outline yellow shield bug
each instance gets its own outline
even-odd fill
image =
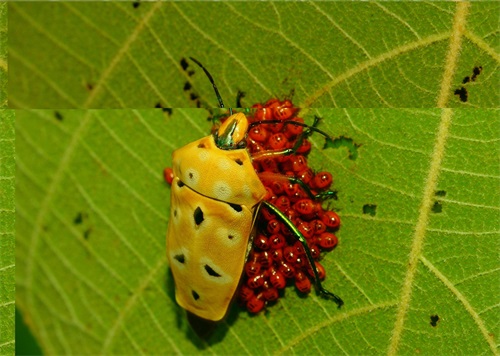
[[[306,216],[319,216],[318,200],[331,196],[329,191],[323,194],[317,192],[331,183],[331,175],[320,174],[314,175],[305,163],[305,159],[294,159],[290,168],[304,173],[304,180],[318,181],[313,191],[301,179],[270,170],[258,173],[255,168],[256,164],[264,166],[276,158],[289,156],[303,149],[304,139],[313,132],[318,132],[328,138],[326,134],[315,127],[316,123],[309,127],[300,120],[282,121],[290,118],[295,110],[289,105],[277,105],[273,103],[267,106],[275,115],[252,122],[242,113],[231,113],[214,133],[174,151],[172,158],[172,170],[166,170],[165,178],[171,185],[171,210],[167,238],[167,256],[174,279],[176,302],[194,316],[210,321],[220,321],[225,315],[238,289],[243,272],[253,277],[247,280],[240,293],[249,310],[255,312],[261,310],[267,300],[272,301],[278,299],[278,290],[284,287],[287,273],[295,275],[297,289],[306,293],[311,285],[308,274],[312,277],[316,289],[321,296],[332,299],[339,307],[344,303],[339,297],[323,288],[320,280],[325,273],[321,265],[313,260],[320,253],[310,248],[306,234],[313,228],[311,223],[292,221],[292,217],[283,206],[283,202],[270,203],[266,198],[273,194],[266,181],[281,181],[283,189],[295,194],[294,209]],[[290,127],[291,134],[299,137],[290,147],[286,146],[287,135],[271,135],[268,139],[266,131],[258,125],[278,126],[283,125]],[[272,264],[272,257],[267,250],[270,245],[278,247],[272,251],[290,261],[290,269],[282,259],[283,271],[272,267],[263,274],[256,273],[267,263]],[[336,236],[324,232],[315,239],[321,246],[332,247],[336,244]],[[269,217],[266,235],[256,233],[256,221],[261,213]],[[254,138],[251,142],[270,140],[270,149],[247,148],[249,135]],[[221,108],[225,108],[217,88],[209,72],[196,59],[190,58],[204,70],[213,86]],[[287,235],[292,236],[296,244],[283,249],[281,244]],[[306,273],[301,271],[291,272],[291,260],[304,266]],[[261,252],[251,251],[254,240]],[[262,293],[255,295],[253,289],[266,288]],[[321,213],[321,218],[331,219],[331,215]]]

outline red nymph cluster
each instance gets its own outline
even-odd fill
[[[332,175],[327,172],[314,172],[308,165],[306,157],[311,149],[311,144],[307,139],[307,135],[300,136],[309,129],[289,122],[305,123],[303,119],[297,116],[299,109],[294,107],[290,100],[281,101],[272,99],[263,105],[258,103],[252,107],[255,111],[249,118],[250,123],[259,122],[259,125],[251,126],[248,134],[247,147],[253,159],[253,165],[267,191],[265,200],[277,207],[298,229],[306,239],[313,258],[318,261],[321,251],[334,249],[338,241],[333,232],[339,228],[340,220],[335,212],[323,209],[321,199],[312,199],[302,186],[289,178],[292,177],[303,182],[313,195],[328,191],[332,183]],[[267,302],[275,302],[280,296],[279,291],[289,283],[293,283],[301,293],[309,293],[311,289],[311,277],[314,281],[314,275],[302,245],[288,228],[274,215],[262,206],[257,223],[256,235],[253,241],[253,247],[245,266],[238,299],[252,314],[262,310]],[[321,264],[315,261],[321,279],[325,279],[325,270]],[[286,155],[272,153],[294,148],[294,153]]]

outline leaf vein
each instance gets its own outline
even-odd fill
[[[345,71],[341,74],[334,78],[307,98],[304,102],[299,105],[299,107],[309,107],[322,96],[326,93],[329,93],[333,87],[343,82],[347,82],[348,79],[360,73],[378,65],[386,61],[391,60],[400,55],[444,40],[450,37],[450,32],[445,32],[429,36],[419,41],[416,41],[404,44],[392,50],[366,61],[359,63],[355,66]]]
[[[489,332],[486,327],[483,320],[472,306],[465,296],[461,293],[451,281],[443,274],[429,261],[423,256],[418,257],[422,263],[453,293],[462,304],[470,315],[478,327],[481,333],[488,344],[493,354],[497,353],[496,347],[493,336]]]
[[[133,292],[133,293],[128,299],[123,307],[119,311],[117,316],[109,330],[105,338],[100,354],[108,354],[110,350],[109,349],[114,341],[117,334],[118,328],[125,328],[125,321],[126,317],[133,308],[146,288],[151,282],[156,275],[166,264],[164,258],[160,258],[156,263],[149,271],[147,275],[142,279],[142,281]]]
[[[296,337],[292,339],[281,349],[277,350],[275,354],[285,354],[292,349],[301,342],[306,339],[322,330],[322,329],[349,319],[355,316],[364,315],[371,313],[376,310],[392,308],[396,307],[399,303],[396,301],[392,301],[368,306],[337,314],[337,315],[327,320],[317,324],[306,330]]]
[[[444,155],[447,137],[449,133],[452,120],[452,111],[446,109],[442,111],[442,118],[438,130],[428,173],[422,194],[422,198],[421,205],[419,209],[419,216],[415,227],[413,241],[409,255],[408,268],[401,291],[401,297],[397,312],[393,331],[388,351],[388,355],[395,355],[398,349],[411,299],[412,288],[417,270],[418,260],[422,252],[424,240],[433,202],[434,194],[437,185],[440,169]]]
[[[120,104],[121,107],[126,107],[119,96],[116,95],[106,84],[108,78],[121,61],[124,56],[126,56],[131,46],[139,36],[145,26],[156,12],[162,6],[162,2],[156,2],[151,8],[141,19],[141,20],[121,47],[112,59],[107,67],[102,70],[101,74],[96,83],[96,84],[84,104],[84,107],[89,107],[96,98],[103,87],[106,87]]]

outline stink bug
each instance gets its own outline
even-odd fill
[[[305,256],[299,258],[312,272],[315,287],[321,296],[333,299],[339,307],[344,303],[340,298],[322,287],[320,277],[323,271],[319,271],[301,229],[295,226],[286,213],[280,210],[288,207],[282,203],[279,208],[264,199],[273,192],[263,184],[263,179],[279,177],[285,185],[306,186],[302,181],[270,172],[259,175],[253,166],[269,157],[278,157],[293,154],[302,147],[302,140],[292,147],[286,147],[288,140],[286,135],[274,133],[272,150],[265,149],[254,152],[247,148],[247,137],[264,141],[279,124],[281,130],[284,124],[275,120],[258,121],[269,125],[269,135],[266,130],[252,130],[252,124],[243,113],[234,113],[229,109],[231,115],[210,135],[187,145],[173,152],[172,169],[164,172],[165,178],[171,185],[171,210],[167,238],[167,255],[176,286],[175,296],[178,304],[196,317],[211,321],[219,321],[224,317],[235,294],[247,303],[247,308],[252,312],[260,312],[267,302],[278,299],[278,289],[285,288],[286,278],[295,276],[293,265],[281,261],[282,251],[273,249],[273,254],[266,251],[271,246],[282,246],[284,239],[279,230],[285,229],[302,245]],[[264,216],[275,216],[268,227],[270,239],[258,234],[256,241],[262,252],[251,251],[253,239],[257,235],[255,223],[262,209]],[[281,120],[290,118],[295,111],[287,100],[285,106],[273,102],[273,109]],[[225,108],[212,76],[198,60],[190,58],[204,70],[213,86],[221,108]],[[291,135],[295,132],[302,134],[303,129],[322,132],[294,119]],[[308,290],[308,277],[298,270],[301,283],[298,288],[304,292]],[[236,294],[243,273],[249,277],[240,292]],[[306,170],[305,159],[295,164],[297,171]],[[279,269],[273,267],[273,256],[281,260]],[[313,209],[308,204],[304,203],[302,209]],[[263,289],[263,293],[253,291]]]

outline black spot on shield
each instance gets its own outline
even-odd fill
[[[208,265],[205,265],[205,269],[210,276],[217,277],[221,277],[221,275],[219,274]]]
[[[180,255],[176,255],[175,254],[174,259],[183,264],[185,263],[185,258],[184,254],[178,254]]]
[[[195,223],[196,225],[200,225],[204,220],[203,212],[200,207],[197,207],[194,212],[193,216],[194,216]]]
[[[236,212],[240,212],[242,211],[242,207],[241,205],[228,203],[232,209],[233,208]]]

